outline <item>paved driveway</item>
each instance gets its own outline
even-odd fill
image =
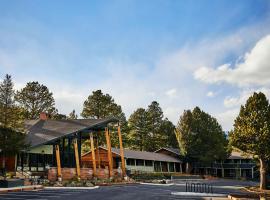
[[[201,199],[201,198],[177,196],[170,194],[173,192],[185,192],[185,184],[177,182],[176,185],[167,186],[147,185],[136,184],[132,185],[116,186],[107,186],[101,187],[97,189],[92,190],[70,189],[52,189],[47,189],[38,191],[34,191],[14,192],[0,195],[0,200],[28,200],[32,199],[45,200],[54,200],[52,199],[61,200],[96,200],[94,199],[103,200],[142,200],[148,200],[183,199]],[[237,187],[252,184],[249,182],[242,182],[223,180],[217,181],[210,181],[214,186],[214,193],[227,194],[232,192],[235,193],[243,193]]]

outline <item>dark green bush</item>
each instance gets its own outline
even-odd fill
[[[155,180],[170,179],[172,174],[173,173],[133,173],[135,174],[131,174],[130,177],[131,178],[137,181],[153,180]]]

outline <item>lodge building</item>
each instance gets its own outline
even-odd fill
[[[98,119],[51,120],[47,118],[46,113],[41,113],[39,120],[26,120],[27,135],[26,140],[32,146],[27,150],[23,151],[13,158],[7,158],[7,170],[14,171],[24,176],[31,174],[48,177],[49,180],[65,180],[77,177],[84,179],[88,179],[94,177],[106,178],[114,176],[121,176],[123,177],[132,173],[145,172],[149,173],[156,172],[166,173],[171,172],[181,173],[185,170],[185,165],[178,149],[170,148],[162,148],[154,152],[128,150],[123,148],[121,132],[118,120],[114,118]],[[200,163],[193,163],[192,165],[194,174],[207,174],[220,177],[241,178],[254,178],[254,173],[256,165],[251,157],[243,157],[240,153],[234,152],[224,161],[217,161],[209,165],[204,165]],[[113,130],[118,135],[119,139],[120,148],[112,148],[110,136]],[[106,146],[98,146],[95,139],[98,133],[105,135],[106,141]],[[85,139],[90,140],[90,151],[82,155],[82,144]]]
[[[136,151],[132,150],[124,149],[124,154],[126,170],[130,173],[144,172],[148,173],[155,172],[182,172],[181,164],[182,164],[180,158],[178,158],[164,154],[160,153],[143,151]],[[107,164],[107,153],[108,153],[107,149],[103,147],[99,147],[99,148],[95,150],[95,154],[96,158],[101,158],[96,161],[101,162],[96,165],[101,165],[101,168],[104,168]],[[120,159],[120,149],[116,148],[112,148],[113,164],[114,168],[119,168],[121,160]],[[91,151],[82,156],[82,166],[92,167],[92,156]]]
[[[193,174],[204,175],[209,175],[217,177],[226,178],[237,178],[252,179],[254,178],[254,174],[257,169],[256,163],[251,155],[243,154],[240,152],[236,151],[232,151],[230,156],[226,159],[222,161],[213,161],[215,162],[208,164],[198,163],[193,163],[191,164],[193,169],[192,169],[191,173]],[[162,148],[156,151],[158,153],[162,153],[176,157],[181,157],[179,149],[169,148]],[[185,169],[185,164],[187,164],[183,162],[182,164],[182,168]]]

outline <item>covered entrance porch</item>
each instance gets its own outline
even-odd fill
[[[38,121],[29,127],[29,132],[27,138],[31,145],[30,149],[17,155],[16,168],[17,172],[43,175],[52,180],[66,180],[75,178],[82,179],[89,179],[94,177],[107,178],[117,175],[113,169],[113,163],[111,147],[111,134],[117,134],[119,141],[119,147],[121,151],[121,171],[119,176],[123,177],[126,176],[121,130],[120,125],[118,120],[114,118],[108,118],[106,119],[89,119],[67,120],[53,120],[47,119]],[[94,154],[92,155],[93,159],[91,168],[82,168],[81,158],[82,156],[82,142],[89,139],[90,149],[94,152],[99,143],[97,136],[105,138],[105,144],[108,149],[108,166],[104,169],[100,169],[97,158]]]

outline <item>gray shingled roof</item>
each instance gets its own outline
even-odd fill
[[[180,152],[179,148],[168,148],[170,147],[166,148],[168,147],[164,147],[154,152],[158,152],[163,149],[173,153],[177,155],[181,155]]]
[[[99,126],[103,126],[111,122],[117,122],[118,120],[114,118],[106,118],[104,119],[85,119],[63,120],[50,120],[52,119],[44,120],[27,120],[25,123],[27,131],[27,134],[26,141],[31,144],[32,147],[41,145],[57,139],[66,135],[73,134],[77,132],[82,131],[88,129],[94,128]]]
[[[173,162],[181,162],[180,159],[175,158],[171,156],[159,153],[152,152],[140,151],[136,151],[132,150],[124,149],[124,157],[127,158],[137,159],[150,160],[156,161]],[[112,152],[117,154],[120,155],[120,149],[114,148],[112,148]]]

